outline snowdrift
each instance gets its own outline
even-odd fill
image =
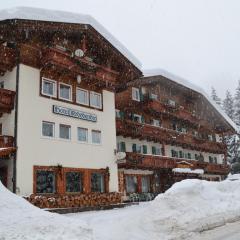
[[[53,240],[69,239],[74,240],[88,240],[92,239],[92,231],[86,227],[84,222],[79,221],[75,221],[69,218],[56,214],[50,213],[35,207],[22,198],[12,193],[5,188],[0,181],[0,239],[9,240],[11,239],[26,240],[42,239]]]
[[[174,239],[175,236],[178,239],[189,236],[195,232],[199,232],[223,225],[228,222],[232,222],[240,219],[240,186],[239,188],[240,181],[231,181],[227,180],[222,182],[211,182],[194,179],[195,180],[185,180],[175,184],[164,194],[160,194],[150,205],[145,211],[145,216],[143,216],[144,220],[141,220],[144,231],[155,233],[160,236],[164,233],[171,237],[169,238],[163,237],[160,239]]]

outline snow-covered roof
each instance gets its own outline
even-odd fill
[[[141,62],[121,43],[107,30],[97,21],[89,15],[82,14],[62,11],[58,11],[46,9],[39,8],[23,7],[17,7],[15,8],[0,10],[0,20],[15,19],[37,20],[44,21],[48,21],[68,23],[87,24],[91,25],[97,31],[105,38],[119,51],[134,64],[137,68],[141,69]]]
[[[195,169],[193,170],[189,168],[174,168],[172,171],[176,173],[184,173],[193,174],[197,174],[201,175],[204,174],[204,170],[202,169]]]
[[[237,126],[228,116],[211,98],[202,88],[192,83],[185,79],[168,72],[168,71],[161,69],[148,69],[150,70],[145,70],[143,71],[144,77],[148,77],[161,76],[165,77],[177,83],[195,91],[203,95],[219,113],[230,125],[235,131],[239,132],[239,128]]]

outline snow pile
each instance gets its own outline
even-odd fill
[[[202,169],[195,169],[193,170],[189,168],[175,168],[171,171],[178,173],[188,173],[192,174],[190,173],[194,174],[198,174],[200,175],[204,174],[204,170]]]
[[[185,180],[175,184],[166,193],[158,195],[154,201],[146,203],[142,203],[138,206],[134,206],[119,210],[114,210],[107,212],[97,212],[74,214],[69,215],[70,218],[85,220],[91,228],[93,228],[94,239],[99,240],[150,240],[168,240],[191,239],[199,234],[199,232],[223,225],[228,222],[232,222],[240,219],[240,181],[209,182],[200,180],[192,179],[194,180]]]
[[[67,239],[76,240],[88,240],[92,239],[92,231],[86,227],[82,221],[75,221],[69,218],[56,214],[46,212],[33,206],[22,198],[8,191],[0,182],[0,239],[8,240],[12,239],[23,240],[21,239],[28,240],[40,239],[55,240]]]
[[[171,237],[188,236],[195,232],[200,232],[218,226],[224,225],[225,223],[234,221],[240,219],[240,194],[239,181],[235,181],[211,182],[194,179],[192,180],[185,180],[174,185],[164,194],[160,194],[151,204],[145,212],[143,229],[148,232],[152,231],[157,234],[161,234],[164,232]]]
[[[227,180],[233,181],[238,180],[240,180],[240,174],[229,174],[227,178]]]

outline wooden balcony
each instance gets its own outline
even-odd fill
[[[16,55],[15,50],[5,46],[1,45],[0,46],[0,73],[3,74],[7,71],[11,71],[16,64]]]
[[[126,154],[126,159],[124,163],[123,162],[118,164],[119,168],[123,167],[126,168],[135,168],[152,170],[161,169],[172,169],[178,167],[179,163],[183,162],[183,161],[188,163],[190,164],[192,169],[203,169],[205,173],[214,174],[218,174],[225,175],[229,173],[229,167],[225,165],[221,164],[212,164],[210,163],[193,160],[178,158],[172,158],[164,156],[160,156],[146,155],[136,153],[128,152]]]
[[[144,104],[144,110],[149,112],[153,112],[157,114],[166,114],[172,116],[172,117],[180,119],[190,123],[194,125],[198,125],[200,123],[200,119],[198,118],[189,111],[183,108],[179,107],[175,107],[162,102],[157,100],[150,99],[147,97],[146,96],[143,102]],[[201,123],[202,124],[206,125],[206,122],[202,120]]]
[[[181,146],[184,148],[198,151],[203,152],[208,152],[213,153],[224,154],[226,150],[226,146],[222,143],[212,142],[205,140],[202,143],[196,142],[195,137],[189,134],[185,134],[174,131],[175,130],[165,129],[160,127],[156,127],[151,125],[138,123],[128,120],[117,120],[116,124],[117,130],[117,136],[130,137],[136,139],[144,140],[163,143],[170,145]]]
[[[0,88],[0,113],[10,113],[14,108],[15,92],[5,89]]]
[[[63,68],[76,73],[77,74],[88,75],[86,76],[91,77],[99,81],[106,81],[113,84],[115,83],[119,74],[119,73],[113,70],[90,61],[86,58],[82,58],[74,56],[73,58],[72,53],[68,52],[69,51],[60,50],[56,48],[46,48],[43,52],[43,56],[41,62],[42,65],[51,64],[56,65],[61,68]]]
[[[14,147],[14,138],[12,136],[8,136],[2,135],[0,137],[0,148],[7,148]]]

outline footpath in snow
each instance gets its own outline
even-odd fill
[[[199,235],[199,232],[218,226],[223,225],[228,222],[232,222],[240,219],[240,195],[239,180],[233,181],[228,180],[221,182],[210,182],[198,180],[185,180],[176,184],[164,194],[160,194],[154,201],[146,203],[142,203],[138,206],[134,206],[123,209],[73,214],[66,215],[64,216],[46,212],[31,205],[21,198],[11,193],[0,184],[0,240],[20,239],[33,240],[38,239],[51,240],[60,239],[73,240],[78,239],[83,240],[87,239],[100,240],[151,240],[190,239]]]

